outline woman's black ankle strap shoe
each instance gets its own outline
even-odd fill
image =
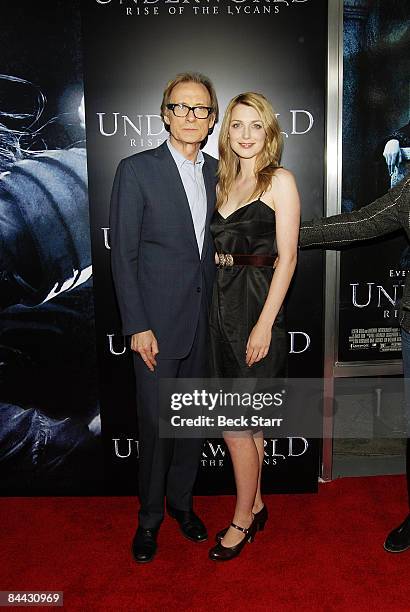
[[[231,526],[245,534],[244,538],[237,544],[231,547],[224,547],[220,540],[209,552],[209,557],[211,560],[222,561],[230,560],[239,555],[247,542],[251,543],[253,540],[257,529],[255,517],[249,528],[241,527],[231,522]]]
[[[246,534],[246,536],[249,532],[250,528],[246,528],[239,526],[232,522],[231,525],[231,526],[240,531]]]
[[[264,531],[265,524],[268,518],[268,512],[265,504],[260,511],[254,514],[254,518],[257,524],[257,531]],[[222,540],[228,529],[228,527],[220,531],[216,534],[215,539],[218,543]]]
[[[261,510],[254,515],[257,522],[258,529],[259,531],[263,531],[265,526],[265,524],[268,518],[268,513],[266,505],[264,505]]]

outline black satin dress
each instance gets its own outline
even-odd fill
[[[267,378],[286,376],[287,352],[287,335],[284,322],[284,310],[282,305],[272,328],[272,339],[267,356],[249,368],[246,363],[246,346],[250,333],[257,322],[267,297],[274,270],[268,266],[235,265],[231,267],[218,268],[214,286],[210,317],[211,362],[212,376],[224,378],[256,377]],[[257,255],[277,255],[275,213],[267,204],[259,199],[239,208],[226,218],[216,210],[211,221],[211,229],[217,253]]]

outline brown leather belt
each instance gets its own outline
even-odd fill
[[[260,267],[265,266],[273,267],[274,263],[276,259],[274,256],[264,255],[250,255],[218,253],[219,263],[219,268],[230,267],[236,265],[242,266],[243,265],[247,265]]]

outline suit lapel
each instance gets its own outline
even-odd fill
[[[215,178],[211,176],[209,165],[208,165],[206,158],[203,167],[203,173],[207,197],[207,212],[205,226],[204,243],[202,251],[201,260],[203,260],[209,245],[210,223],[214,211],[215,205],[216,187],[215,182]]]

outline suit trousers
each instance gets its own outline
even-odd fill
[[[161,359],[160,351],[157,357],[157,365],[153,373],[149,370],[138,353],[134,353],[134,367],[136,378],[138,427],[139,431],[139,494],[140,500],[139,525],[145,529],[158,527],[164,518],[164,500],[166,495],[169,504],[175,508],[186,511],[192,509],[192,490],[197,476],[203,439],[168,439],[159,437],[159,382],[161,378],[199,378],[208,376],[208,337],[209,331],[207,302],[203,293],[196,331],[192,346],[188,355],[181,359]]]

